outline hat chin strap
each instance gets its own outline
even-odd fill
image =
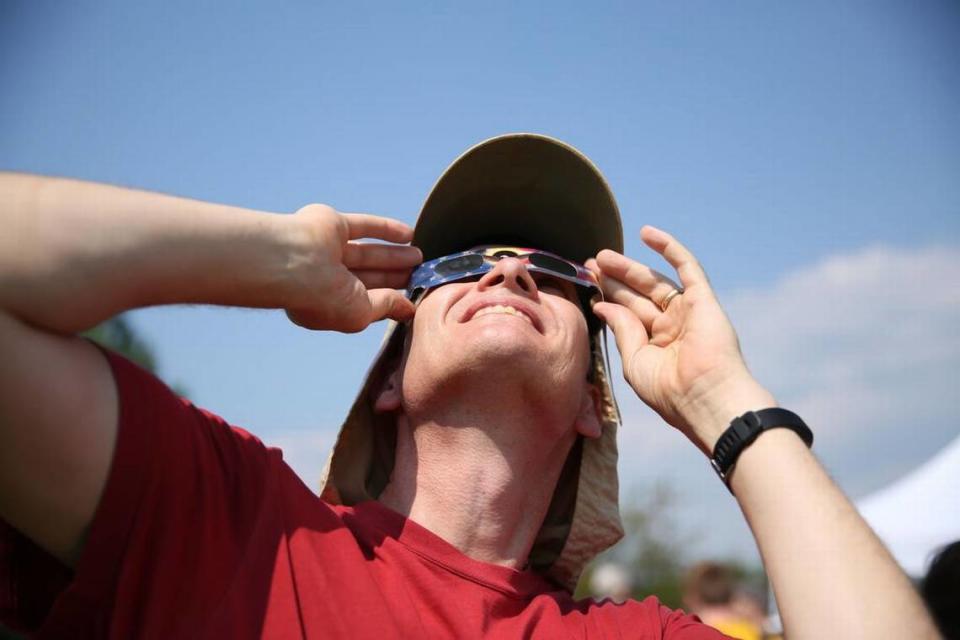
[[[602,324],[599,330],[602,336],[602,343],[604,366],[608,376],[612,370],[610,364],[608,344],[606,326]],[[621,414],[612,383],[608,379],[607,386],[615,415],[614,417],[618,424],[621,422]]]

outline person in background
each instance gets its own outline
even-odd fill
[[[942,549],[934,559],[921,586],[921,594],[937,625],[946,640],[960,640],[960,541],[955,541]]]
[[[705,561],[694,565],[688,571],[683,582],[683,602],[687,611],[696,615],[705,623],[719,630],[729,636],[741,640],[759,640],[763,639],[762,620],[762,609],[759,622],[755,614],[756,602],[744,602],[747,598],[740,590],[733,572],[726,566],[719,563]]]
[[[608,598],[619,604],[630,598],[632,590],[632,579],[626,568],[615,562],[605,562],[597,566],[590,575],[590,587],[595,599],[600,600]]]
[[[731,606],[740,617],[750,622],[766,632],[764,637],[770,640],[771,635],[767,627],[768,610],[766,594],[748,585],[740,584],[735,590],[732,601]]]

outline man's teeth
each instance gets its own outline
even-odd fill
[[[481,309],[474,314],[474,318],[482,316],[496,313],[513,315],[525,319],[528,323],[532,324],[531,320],[527,315],[513,307],[508,305],[495,305],[493,306],[485,307]]]

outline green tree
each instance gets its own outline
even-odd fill
[[[156,372],[156,359],[152,347],[136,333],[129,321],[122,315],[110,319],[93,328],[81,334],[108,348],[117,352],[152,372]]]
[[[698,537],[681,531],[674,517],[678,495],[670,485],[660,481],[644,494],[628,498],[622,512],[625,534],[624,539],[599,557],[587,568],[576,592],[577,597],[588,597],[594,595],[590,588],[590,577],[594,568],[605,562],[613,562],[623,567],[632,579],[632,597],[639,599],[655,594],[667,607],[682,608],[682,584],[685,573],[693,561],[701,559],[696,550]],[[719,560],[732,570],[740,584],[762,594],[767,592],[767,579],[761,567],[750,566],[736,560]]]
[[[585,572],[578,586],[576,595],[581,598],[593,595],[590,589],[590,576],[594,567],[605,562],[613,562],[623,567],[632,578],[632,595],[638,599],[654,594],[667,606],[680,607],[680,583],[687,557],[693,541],[691,537],[681,535],[672,513],[676,503],[676,492],[666,483],[660,482],[643,494],[629,498],[621,511],[625,534],[621,541],[597,558]]]
[[[144,338],[137,334],[133,326],[124,315],[116,316],[81,334],[97,343],[122,355],[149,371],[157,375],[157,360],[154,349]],[[188,390],[178,382],[168,383],[174,393],[183,397],[188,397]]]
[[[687,558],[694,541],[690,536],[684,536],[675,521],[673,513],[677,500],[676,491],[668,484],[659,482],[640,499],[632,501],[623,514],[625,537],[614,555],[615,559],[626,566],[634,578],[633,596],[641,598],[654,594],[669,607],[679,607],[681,603],[681,579]]]

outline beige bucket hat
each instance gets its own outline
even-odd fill
[[[498,136],[479,143],[462,154],[442,174],[425,201],[415,227],[413,244],[421,249],[427,260],[491,242],[537,247],[582,263],[605,247],[623,252],[623,235],[618,207],[606,181],[594,164],[578,150],[558,140],[542,135],[523,133]],[[593,380],[601,391],[602,433],[598,439],[579,438],[568,457],[543,524],[530,554],[530,567],[572,592],[586,564],[622,537],[623,531],[619,513],[616,434],[620,419],[609,376],[605,331],[601,324],[592,334]],[[402,350],[405,327],[391,321],[378,354],[343,425],[321,478],[321,497],[330,503],[350,505],[379,497],[393,470],[396,433],[393,416],[373,412],[373,398]]]

